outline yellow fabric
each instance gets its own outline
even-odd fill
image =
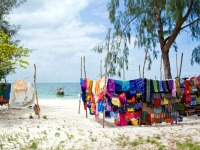
[[[138,123],[138,120],[131,120],[132,125],[136,125],[137,127]]]
[[[134,110],[134,108],[127,108],[128,113],[129,112],[133,112]]]
[[[164,103],[165,105],[169,104],[169,100],[166,98],[164,98]]]
[[[120,106],[120,102],[119,98],[112,98],[112,104],[119,107]]]
[[[100,89],[99,84],[100,84],[100,80],[97,80],[96,82],[95,91],[97,95],[100,93]]]

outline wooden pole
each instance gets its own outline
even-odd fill
[[[107,74],[108,70],[107,72],[108,61],[108,57],[110,44],[110,36],[111,28],[109,28],[108,31],[108,37],[107,52],[106,56],[105,69],[105,78],[104,93],[104,103],[103,118],[103,129],[105,125],[105,109],[106,99],[105,95],[106,91],[106,86]]]
[[[83,60],[84,72],[84,76],[86,79],[86,74],[85,61],[85,57],[84,55]],[[87,106],[86,109],[86,118],[88,118]]]
[[[143,74],[142,78],[144,79],[144,73],[146,61],[148,52],[148,48],[147,46],[145,53],[145,55],[143,67]]]
[[[38,113],[38,118],[40,118],[40,109],[38,101],[38,97],[36,83],[36,65],[34,63],[34,81],[35,89],[36,101],[37,107],[36,105]]]
[[[181,76],[182,63],[183,58],[183,54],[182,52],[181,59],[180,67],[179,74],[179,80]]]
[[[177,52],[176,55],[176,64],[177,76],[178,78],[179,72],[178,74],[178,69],[177,56]]]
[[[141,79],[141,74],[140,65],[139,66],[139,76]]]
[[[81,96],[82,92],[80,88],[80,92],[79,105],[78,114],[80,114],[80,110],[81,102]],[[82,56],[81,59],[81,66],[80,70],[81,74],[81,79],[82,77]]]
[[[161,56],[160,69],[160,80],[162,80],[162,54]]]
[[[125,80],[125,67],[124,69],[125,66],[124,61],[124,57],[123,59],[123,80]]]
[[[100,62],[100,78],[102,78],[102,59]]]

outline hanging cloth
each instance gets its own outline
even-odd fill
[[[120,80],[115,80],[115,91],[118,92],[122,92],[122,81]]]
[[[129,81],[123,81],[122,90],[122,91],[126,92],[130,90],[130,85]]]
[[[4,95],[4,100],[8,100],[10,96],[11,84],[9,82],[6,86],[6,89]]]
[[[158,91],[159,93],[159,86],[158,88],[157,80],[153,80],[153,92],[157,93]]]
[[[111,79],[108,79],[107,84],[107,90],[110,92],[114,92],[115,90],[115,80]]]
[[[174,97],[176,97],[176,90],[177,92],[176,85],[176,80],[173,80],[173,84],[172,95]]]
[[[137,78],[135,82],[136,88],[137,93],[143,93],[144,92],[144,88],[143,79],[141,78],[138,79]]]
[[[176,87],[177,95],[179,98],[181,94],[180,83],[180,78],[176,78]]]
[[[162,82],[163,81],[158,81],[159,83],[159,90],[160,92],[164,92],[164,88]]]

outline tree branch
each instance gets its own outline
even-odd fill
[[[198,21],[200,21],[200,18],[199,18],[195,20],[186,25],[181,28],[181,30],[185,28]]]
[[[188,9],[186,13],[183,18],[183,22],[187,19],[192,9],[193,4],[193,0],[190,0],[190,4]]]
[[[140,14],[148,10],[149,9],[145,9],[140,12],[133,18],[126,24],[122,31],[123,33],[125,30],[131,22],[135,20]]]
[[[190,0],[190,3],[188,9],[186,13],[183,17],[181,22],[178,21],[175,26],[171,36],[167,39],[169,41],[165,44],[166,50],[167,51],[169,51],[169,48],[172,44],[176,38],[178,34],[182,28],[181,27],[182,25],[188,17],[192,9],[193,4],[193,0]]]

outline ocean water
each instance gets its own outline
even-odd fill
[[[80,84],[78,83],[59,83],[61,84],[55,83],[37,83],[36,86],[37,86],[38,98],[39,99],[58,99],[65,100],[74,99],[78,100],[79,99],[80,89]],[[62,95],[57,95],[56,93],[57,89],[59,86],[64,88],[64,93],[63,97]],[[33,86],[34,88],[34,83]]]

